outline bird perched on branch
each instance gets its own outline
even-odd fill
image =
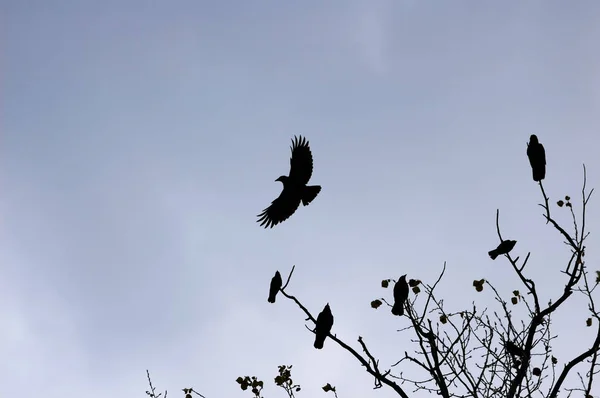
[[[509,354],[513,356],[522,357],[525,355],[525,351],[520,347],[518,346],[513,342],[509,340],[505,340],[505,346],[506,350]]]
[[[322,349],[326,338],[330,332],[334,322],[334,318],[331,311],[328,302],[323,310],[318,316],[316,322],[315,333],[315,337],[314,348],[318,349]]]
[[[305,207],[312,202],[321,190],[321,186],[317,185],[311,186],[307,185],[312,175],[313,167],[313,160],[311,151],[307,140],[301,136],[295,137],[292,141],[289,176],[281,176],[275,180],[283,183],[283,189],[279,197],[274,200],[270,206],[262,211],[257,222],[261,222],[260,225],[266,228],[275,226],[289,218],[297,209],[301,202]]]
[[[404,304],[408,297],[409,293],[409,287],[406,281],[406,275],[402,275],[399,280],[395,283],[393,292],[394,300],[394,304],[391,311],[393,315],[402,316],[404,313]]]
[[[530,135],[530,141],[527,145],[527,154],[530,164],[532,168],[532,172],[533,180],[537,182],[541,181],[545,178],[546,170],[546,159],[544,146],[540,143],[536,135]]]
[[[512,240],[503,240],[498,246],[497,248],[493,250],[488,252],[489,255],[492,260],[495,260],[499,255],[508,254],[514,247],[517,242],[518,241]]]
[[[270,283],[270,288],[269,292],[268,301],[270,303],[275,303],[277,294],[281,288],[282,286],[282,279],[280,274],[278,270],[276,272]]]

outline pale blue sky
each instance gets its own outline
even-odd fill
[[[372,380],[350,355],[328,340],[321,352],[312,348],[313,335],[304,329],[301,310],[280,297],[275,305],[267,304],[268,282],[277,268],[285,277],[294,263],[297,267],[290,289],[316,315],[328,301],[336,320],[332,331],[353,345],[361,334],[385,367],[410,348],[409,337],[396,332],[407,320],[369,309],[369,302],[387,292],[378,287],[381,279],[402,275],[432,281],[446,260],[449,268],[441,293],[454,283],[460,290],[446,299],[446,305],[458,310],[476,298],[480,306],[494,303],[490,295],[476,294],[471,285],[473,278],[489,278],[507,293],[519,286],[502,258],[492,263],[486,252],[496,246],[495,209],[500,207],[505,237],[519,240],[514,252],[523,255],[531,249],[530,276],[539,277],[544,302],[561,291],[560,260],[569,256],[556,233],[544,224],[538,205],[541,197],[525,155],[527,137],[535,132],[546,147],[548,162],[546,189],[553,200],[568,194],[578,199],[584,161],[588,167],[589,185],[600,188],[600,3],[593,1],[468,2],[376,1],[286,2],[266,1],[31,1],[1,0],[1,101],[0,351],[0,397],[19,397],[27,390],[51,398],[84,395],[88,398],[145,396],[147,367],[157,386],[176,398],[183,387],[192,386],[207,397],[250,397],[235,384],[236,376],[256,374],[267,382],[267,397],[284,396],[271,383],[279,364],[292,364],[304,397],[326,396],[319,388],[327,382],[337,385],[340,398],[393,395],[388,391],[372,392]],[[291,138],[299,133],[309,138],[314,158],[313,182],[324,187],[314,202],[271,230],[260,229],[255,216],[281,192],[277,177],[288,172]],[[560,312],[554,332],[567,335],[584,322],[585,316],[574,305]],[[598,260],[598,198],[589,210],[588,264]],[[572,346],[557,344],[559,361]]]

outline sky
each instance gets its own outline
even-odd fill
[[[53,397],[142,397],[147,389],[146,368],[156,387],[174,398],[189,386],[208,397],[250,397],[234,382],[238,376],[255,375],[265,381],[265,397],[285,396],[272,382],[279,364],[293,364],[293,379],[303,387],[298,397],[327,397],[319,388],[329,382],[337,387],[339,398],[395,396],[391,390],[373,391],[373,380],[349,354],[329,339],[322,350],[315,350],[301,310],[280,295],[275,305],[267,303],[268,284],[276,269],[286,278],[292,266],[296,266],[288,292],[297,296],[315,316],[329,302],[335,319],[332,332],[357,349],[359,335],[386,367],[414,348],[409,334],[397,332],[408,320],[390,315],[389,308],[370,309],[370,301],[393,293],[380,287],[381,280],[403,275],[433,284],[446,260],[448,269],[438,292],[450,310],[497,305],[489,290],[474,292],[472,279],[488,278],[509,298],[511,290],[523,289],[504,258],[492,262],[486,253],[498,244],[494,220],[498,207],[503,235],[516,240],[515,254],[532,253],[527,272],[538,281],[543,303],[561,293],[565,276],[559,272],[569,254],[557,232],[545,224],[539,204],[542,199],[525,154],[529,134],[536,133],[547,152],[546,191],[553,202],[569,194],[579,210],[583,162],[588,169],[588,186],[600,188],[600,51],[600,3],[591,0],[508,2],[355,0],[323,2],[166,1],[0,0],[0,397],[17,397],[28,391]],[[279,194],[282,185],[274,179],[288,173],[291,139],[300,134],[309,139],[314,159],[313,183],[324,187],[316,200],[273,229],[261,229],[255,217]],[[561,367],[570,352],[585,348],[585,302],[576,298],[557,313],[555,354]],[[596,196],[588,210],[588,264],[598,264],[600,205]],[[553,207],[558,220],[571,227],[568,214]]]

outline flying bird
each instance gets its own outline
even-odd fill
[[[409,287],[406,281],[406,275],[403,275],[395,284],[393,292],[394,298],[394,304],[391,311],[393,315],[402,316],[404,313],[404,304],[408,297],[409,291]]]
[[[334,318],[332,314],[328,302],[322,312],[318,316],[316,322],[315,333],[315,337],[314,348],[318,349],[322,349],[326,338],[330,332],[334,322]]]
[[[275,303],[276,301],[276,296],[282,286],[282,279],[280,274],[278,270],[276,272],[270,283],[270,287],[268,301],[270,303]]]
[[[503,240],[498,246],[497,248],[493,250],[488,252],[489,255],[492,260],[494,260],[500,255],[504,254],[508,254],[514,247],[517,242],[518,241],[512,240]]]
[[[283,189],[279,197],[274,200],[271,205],[262,211],[257,222],[261,222],[260,226],[267,228],[272,227],[288,219],[297,209],[301,202],[305,207],[312,202],[321,190],[321,186],[317,185],[309,186],[307,184],[312,176],[313,166],[313,160],[311,151],[307,140],[301,136],[297,137],[295,135],[292,141],[289,176],[281,176],[274,181],[283,183]]]
[[[533,180],[537,182],[541,181],[545,178],[546,170],[546,159],[545,150],[543,146],[539,141],[537,135],[530,135],[530,141],[527,145],[527,154],[530,164],[532,168],[532,172]]]

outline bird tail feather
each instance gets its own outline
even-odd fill
[[[496,251],[497,250],[491,250],[493,251],[489,251],[488,253],[491,259],[494,260],[498,257],[498,255]]]
[[[404,313],[404,309],[402,305],[394,304],[391,311],[393,315],[400,316],[402,316]]]
[[[302,202],[304,206],[306,206],[312,202],[314,200],[321,190],[321,186],[315,185],[317,186],[306,186],[304,189],[302,197]]]
[[[314,348],[318,349],[322,349],[324,345],[324,341],[326,337],[327,336],[316,336],[314,344]]]

